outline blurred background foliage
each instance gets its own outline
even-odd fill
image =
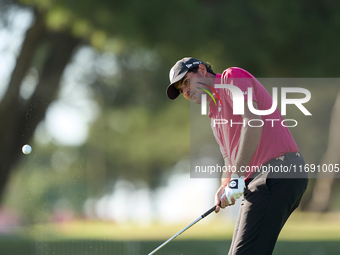
[[[339,38],[340,20],[338,13],[340,3],[335,1],[248,1],[192,0],[184,1],[128,0],[124,1],[108,0],[65,1],[61,0],[4,0],[0,2],[1,29],[10,31],[13,20],[20,16],[22,11],[29,13],[32,19],[18,49],[10,49],[16,58],[8,76],[8,86],[0,103],[0,116],[2,120],[0,153],[4,156],[1,165],[0,188],[2,204],[23,212],[27,221],[46,221],[61,205],[82,216],[85,200],[99,198],[108,193],[118,179],[126,179],[133,182],[144,181],[152,190],[162,184],[162,177],[179,161],[190,156],[190,105],[182,98],[172,102],[165,95],[169,69],[180,57],[191,56],[212,63],[215,71],[220,72],[231,66],[239,66],[249,71],[256,77],[312,77],[338,77]],[[321,161],[327,146],[330,118],[339,85],[335,84],[325,90],[319,86],[306,86],[318,100],[309,102],[307,108],[323,120],[313,123],[316,118],[300,123],[300,129],[291,129],[308,162],[317,164]],[[57,102],[82,111],[88,117],[86,139],[78,144],[63,143],[48,135],[46,113]],[[332,197],[322,210],[340,210],[340,191],[335,188]],[[30,143],[34,149],[31,157],[24,157],[19,150],[24,143]],[[312,180],[303,204],[305,209],[312,198],[312,190],[316,180]],[[64,88],[71,82],[76,83],[71,91]],[[77,105],[72,95],[84,101]],[[31,87],[31,92],[26,94],[22,91]],[[70,82],[70,76],[74,76],[74,81]]]

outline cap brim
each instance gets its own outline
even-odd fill
[[[174,99],[175,99],[180,95],[179,91],[175,88],[174,84],[181,80],[187,73],[188,71],[185,72],[177,76],[168,87],[166,91],[168,97],[173,100]]]
[[[168,87],[166,92],[168,97],[173,100],[177,98],[180,94],[178,90],[174,87],[174,84],[170,84]]]

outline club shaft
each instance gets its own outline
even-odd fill
[[[198,218],[187,226],[170,238],[155,249],[147,255],[151,255],[153,254],[159,250],[163,247],[168,243],[174,239],[195,224],[208,215],[216,209],[216,206],[213,207]]]
[[[202,219],[202,216],[200,216],[200,217],[190,224],[184,228],[176,234],[170,238],[158,247],[155,249],[150,253],[147,255],[151,255],[153,254],[163,247],[168,243],[174,239],[185,231],[192,226]]]

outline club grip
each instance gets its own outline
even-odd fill
[[[215,211],[216,207],[216,205],[214,206],[206,212],[200,216],[202,217],[200,218],[203,218],[207,216],[214,211]],[[221,202],[220,201],[219,206],[221,206]]]

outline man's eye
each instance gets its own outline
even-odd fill
[[[188,84],[188,80],[187,78],[184,82],[184,85],[187,85]]]

